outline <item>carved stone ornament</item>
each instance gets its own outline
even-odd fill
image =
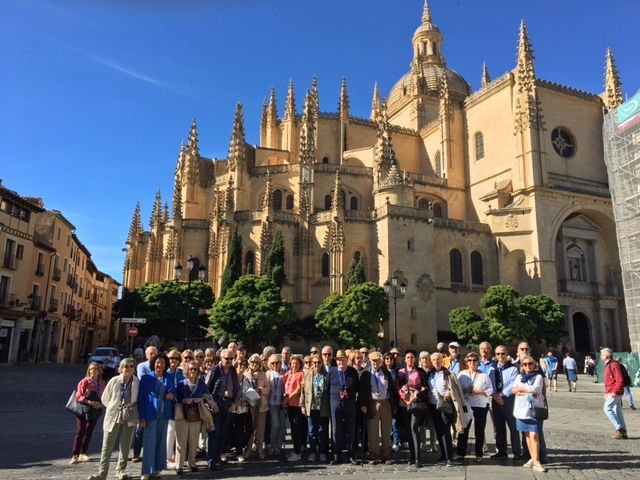
[[[419,295],[421,299],[425,301],[429,301],[431,297],[434,290],[434,283],[430,275],[426,274],[422,274],[418,279],[416,286]]]
[[[518,221],[517,217],[513,214],[510,214],[505,220],[505,228],[509,230],[516,230],[518,227]]]

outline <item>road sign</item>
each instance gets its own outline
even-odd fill
[[[146,322],[146,318],[137,318],[134,317],[130,318],[121,318],[121,323],[136,324],[145,324]]]
[[[138,336],[138,329],[137,327],[132,325],[133,326],[129,326],[127,330],[127,335],[130,337],[134,337]]]

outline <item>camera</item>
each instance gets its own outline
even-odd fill
[[[348,390],[344,389],[343,388],[340,392],[340,398],[343,400],[345,400],[349,399],[349,394]]]

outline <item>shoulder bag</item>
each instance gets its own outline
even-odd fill
[[[84,405],[76,401],[76,390],[74,390],[68,400],[65,408],[71,413],[79,417],[83,417],[85,412],[84,411]]]
[[[532,410],[532,415],[533,419],[538,420],[544,420],[548,419],[549,414],[547,400],[545,396],[544,401],[544,406],[542,407],[533,407]]]

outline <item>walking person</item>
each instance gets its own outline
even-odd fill
[[[525,435],[528,451],[531,458],[522,466],[538,472],[546,472],[546,468],[540,463],[540,449],[539,434],[541,427],[541,423],[533,414],[535,408],[540,408],[545,406],[543,391],[544,387],[544,380],[542,376],[537,370],[537,364],[531,356],[525,356],[520,359],[521,371],[514,384],[512,390],[515,394],[514,411],[517,429]]]
[[[609,348],[603,348],[600,352],[600,357],[604,365],[604,378],[605,396],[604,411],[607,417],[614,427],[615,431],[611,437],[615,439],[628,439],[627,431],[622,409],[622,395],[624,391],[624,377],[621,369],[624,368],[620,363],[613,360],[613,351]]]
[[[563,361],[563,368],[565,371],[569,389],[569,392],[576,392],[577,382],[578,379],[577,374],[577,364],[575,360],[571,355],[570,352],[566,352]]]
[[[557,392],[557,372],[558,360],[550,350],[547,354],[546,363],[547,367],[546,371],[547,385],[547,389]]]
[[[176,392],[172,373],[167,372],[169,361],[165,353],[158,353],[150,361],[151,372],[144,375],[140,381],[138,401],[139,423],[143,431],[143,447],[144,453],[141,470],[141,480],[148,480],[152,477],[158,476],[161,471],[167,469],[167,461],[166,450],[168,422],[173,418],[173,411]]]
[[[125,358],[120,362],[119,369],[120,374],[112,378],[107,384],[101,398],[101,402],[105,407],[105,412],[103,424],[103,437],[99,470],[98,474],[89,476],[87,480],[106,480],[108,475],[111,456],[116,440],[119,439],[119,454],[116,473],[116,478],[122,480],[126,478],[125,472],[132,438],[137,420],[137,402],[139,387],[139,379],[134,375],[135,361],[131,358]],[[135,414],[127,420],[121,413],[128,410]]]
[[[101,401],[101,396],[105,388],[105,382],[102,378],[102,370],[98,363],[92,361],[88,366],[85,377],[80,380],[76,388],[76,402],[83,404],[84,414],[76,417],[76,433],[73,440],[71,464],[75,464],[79,462],[86,462],[90,460],[87,454],[87,449],[96,425],[102,413],[104,406]]]
[[[485,439],[485,431],[487,416],[493,392],[493,387],[490,379],[488,375],[478,370],[479,358],[475,352],[471,352],[465,357],[467,368],[458,375],[458,382],[473,412],[473,418],[475,441],[475,452],[476,462],[481,463],[483,456],[483,447]],[[471,427],[470,423],[464,431],[459,434],[457,446],[457,451],[460,456],[464,457],[467,452],[469,434]]]

